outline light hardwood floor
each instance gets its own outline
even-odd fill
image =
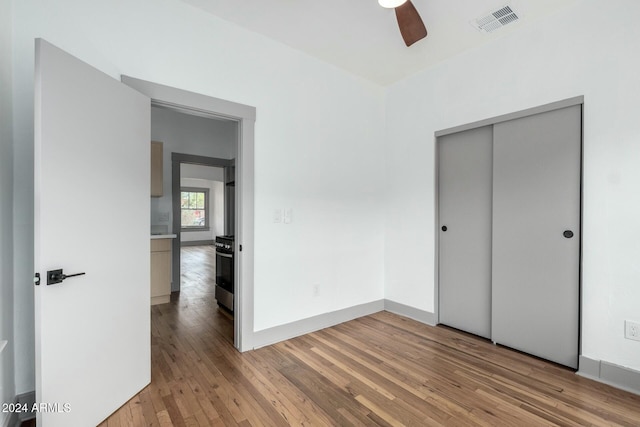
[[[220,317],[210,288],[203,285],[182,292],[180,297],[152,309],[152,383],[105,421],[101,426],[285,426],[289,425],[322,426],[411,426],[541,426],[545,425],[584,426],[640,426],[640,397],[579,377],[569,370],[492,344],[479,338],[444,327],[431,327],[384,311],[271,346],[240,354],[229,342],[229,317]]]
[[[233,317],[226,311],[219,308],[215,299],[215,247],[211,245],[205,246],[188,246],[181,248],[181,292],[172,294],[171,306],[183,313],[182,319],[197,317],[205,327],[214,328],[226,339],[233,344]]]

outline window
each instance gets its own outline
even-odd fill
[[[183,187],[181,190],[181,227],[182,231],[200,231],[209,229],[209,190],[205,188],[187,188]]]

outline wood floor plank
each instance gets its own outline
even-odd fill
[[[286,396],[281,392],[277,386],[272,383],[268,377],[261,372],[253,364],[243,364],[243,371],[249,373],[249,377],[256,390],[264,400],[270,403],[274,410],[278,412],[287,425],[293,424],[302,426],[307,425],[311,425],[309,418]]]
[[[360,426],[552,426],[640,426],[640,397],[579,376],[569,369],[494,344],[486,340],[445,327],[433,327],[387,312],[381,312],[270,346],[241,354],[233,348],[233,320],[229,313],[218,308],[214,295],[215,264],[214,249],[210,247],[183,247],[181,293],[172,295],[170,303],[153,306],[151,310],[152,383],[102,423],[100,427],[123,426]]]
[[[467,401],[455,398],[460,394],[464,395],[473,391],[473,387],[469,387],[466,391],[452,376],[441,375],[439,365],[428,367],[421,366],[416,362],[394,356],[393,352],[382,352],[379,347],[375,353],[385,361],[380,367],[390,369],[386,372],[380,369],[381,374],[401,384],[414,395],[426,402],[432,402],[437,411],[445,411],[452,416],[456,415],[460,418],[468,416],[473,408]],[[441,418],[446,420],[447,416]]]
[[[283,375],[281,370],[276,369],[276,366],[282,366],[280,361],[282,356],[275,350],[275,345],[270,348],[262,349],[259,357],[255,351],[246,355],[253,361],[256,368],[261,370],[274,387],[275,387],[284,395],[288,397],[289,402],[302,413],[310,425],[331,425],[331,418],[301,390],[294,385]],[[301,421],[300,425],[308,425]]]
[[[315,347],[311,350],[333,364],[342,370],[347,374],[365,384],[373,390],[390,400],[395,400],[395,395],[391,393],[388,389],[380,385],[376,382],[368,379],[367,376],[368,372],[360,373],[355,369],[351,367],[321,350]]]
[[[224,426],[235,426],[239,424],[239,422],[235,420],[239,418],[240,422],[247,420],[240,411],[235,411],[235,417],[231,410],[238,409],[236,405],[228,406],[228,400],[220,397],[221,393],[217,393],[220,386],[218,383],[208,382],[205,376],[194,376],[193,380],[199,384],[204,394],[203,398],[206,402],[201,402],[201,406],[208,415],[210,420],[215,424],[220,420]]]
[[[390,426],[395,427],[402,427],[406,425],[396,419],[381,407],[373,403],[363,396],[360,395],[355,397],[355,399],[373,412],[377,416],[381,418],[387,422]]]
[[[145,423],[144,425],[156,427],[160,425],[160,422],[158,418],[152,402],[150,393],[149,388],[146,388],[138,394],[140,399],[143,416]]]
[[[169,416],[170,417],[171,425],[178,427],[186,427],[186,423],[184,418],[181,414],[179,409],[172,395],[162,397],[164,405]]]
[[[159,421],[161,427],[169,427],[174,425],[171,420],[168,410],[164,409],[165,410],[162,410],[157,413],[157,417]]]
[[[144,413],[142,407],[141,396],[139,395],[129,401],[130,410],[131,416],[131,420],[130,425],[144,425],[145,423]]]
[[[339,409],[349,412],[351,416],[366,424],[371,424],[368,416],[370,411],[337,386],[326,379],[311,369],[300,366],[289,367],[281,371],[294,385],[300,389],[315,402],[329,415],[336,425],[348,425],[347,420]]]

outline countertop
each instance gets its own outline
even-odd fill
[[[150,238],[153,239],[172,239],[177,237],[177,235],[175,234],[161,234],[157,235],[151,235]]]

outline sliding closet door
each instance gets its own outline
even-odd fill
[[[494,130],[493,238],[492,341],[577,369],[579,337],[579,263],[580,241],[581,117],[581,105],[561,109],[496,124]]]
[[[439,242],[439,322],[489,339],[491,331],[491,204],[492,182],[492,127],[489,126],[439,137],[437,141],[438,146]]]

